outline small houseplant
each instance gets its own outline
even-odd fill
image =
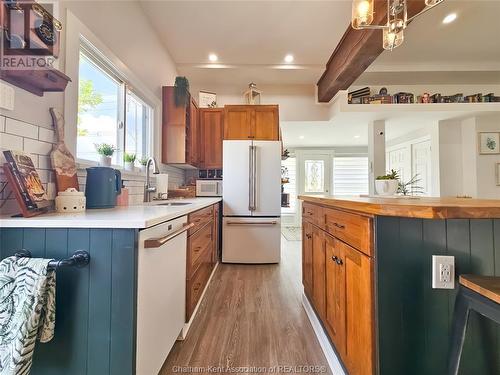
[[[103,143],[99,144],[95,144],[95,147],[97,151],[100,156],[99,166],[110,167],[111,165],[111,158],[114,153],[115,149],[114,145]]]
[[[128,171],[134,171],[135,168],[134,165],[136,158],[136,154],[130,153],[126,153],[125,151],[124,156],[124,169]]]
[[[139,162],[141,166],[141,171],[145,172],[146,171],[146,167],[148,159],[148,157],[146,156],[144,156],[139,159]]]
[[[186,107],[189,101],[189,82],[187,78],[182,76],[178,76],[175,80],[174,89],[174,98],[175,106],[180,107]]]
[[[376,179],[375,184],[375,188],[378,195],[384,196],[388,196],[395,195],[398,190],[399,184],[399,176],[397,171],[391,169],[391,171],[385,175],[379,176]]]

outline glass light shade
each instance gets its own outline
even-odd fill
[[[373,22],[374,8],[374,0],[353,0],[352,7],[352,27],[355,29],[361,28],[369,25]]]
[[[444,0],[425,0],[425,5],[429,7],[435,6],[436,5],[443,1]]]
[[[384,29],[383,32],[383,48],[386,50],[392,50],[402,44],[404,40],[404,29],[396,30]]]

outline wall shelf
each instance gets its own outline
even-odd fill
[[[67,84],[72,80],[70,78],[61,72],[55,69],[44,69],[42,70],[4,70],[0,71],[0,79],[1,79],[9,83],[32,93],[38,96],[43,96],[45,92],[63,92],[66,88]]]

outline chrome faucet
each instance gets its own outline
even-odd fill
[[[157,166],[156,160],[152,157],[151,157],[147,160],[146,167],[146,177],[144,189],[144,202],[149,202],[151,201],[150,194],[156,191],[156,187],[151,185],[150,182],[150,166],[152,165],[153,170],[153,174],[159,174],[159,170]]]

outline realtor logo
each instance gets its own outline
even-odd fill
[[[33,0],[18,1],[14,0],[2,0],[0,7],[0,70],[34,70],[52,68],[59,53],[60,41],[60,33],[62,29],[62,23],[53,16],[56,12],[57,3],[38,3]]]

